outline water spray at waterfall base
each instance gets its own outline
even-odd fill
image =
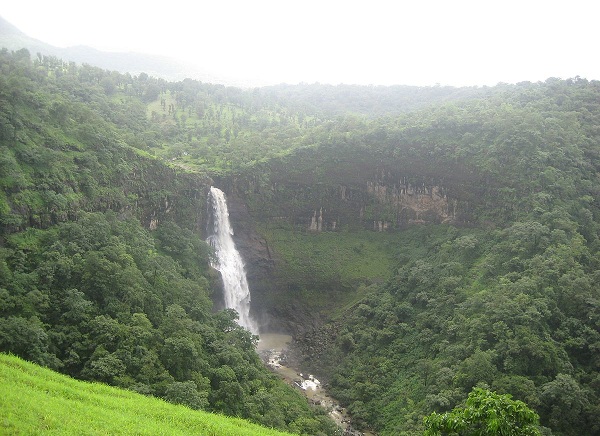
[[[255,320],[250,316],[250,303],[251,297],[242,258],[236,248],[232,237],[233,231],[229,219],[229,214],[225,194],[219,188],[211,187],[208,201],[212,209],[212,228],[209,228],[209,236],[206,241],[215,249],[215,259],[211,266],[220,272],[223,280],[225,307],[236,310],[239,315],[238,323],[254,334],[258,334],[258,326]]]

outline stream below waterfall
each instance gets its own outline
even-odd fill
[[[257,347],[257,351],[266,366],[278,374],[289,384],[302,391],[307,398],[314,404],[323,407],[328,411],[329,415],[339,427],[343,429],[344,435],[355,436],[376,436],[371,432],[363,432],[353,429],[349,418],[345,409],[341,407],[337,401],[328,395],[317,378],[313,375],[303,374],[292,368],[285,365],[286,360],[285,356],[293,337],[289,335],[276,333],[261,333],[259,342]]]

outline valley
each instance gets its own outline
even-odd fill
[[[134,76],[66,62],[54,57],[3,49],[0,58],[0,350],[77,379],[107,384],[201,410],[238,418],[293,434],[334,435],[339,431],[327,411],[346,410],[355,430],[382,435],[416,435],[431,431],[445,413],[471,404],[467,399],[511,395],[526,419],[520,424],[532,434],[565,435],[600,433],[600,308],[600,185],[600,82],[578,78],[468,88],[292,85],[244,89],[189,80],[171,82],[143,73]],[[241,292],[249,307],[226,304],[224,273],[215,268],[219,244],[206,243],[213,233],[215,208],[208,201],[213,186],[227,197],[229,233],[243,261],[251,298]],[[296,374],[313,374],[322,384],[310,403],[293,383],[307,381]],[[263,364],[268,350],[287,350],[285,364],[272,371]],[[275,333],[257,341],[255,331]]]

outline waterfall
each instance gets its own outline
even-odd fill
[[[225,194],[218,188],[210,187],[209,203],[212,207],[212,232],[206,241],[215,249],[216,258],[212,266],[220,272],[223,279],[225,304],[227,308],[235,309],[239,315],[238,323],[254,334],[258,334],[258,327],[250,315],[250,292],[241,255],[237,250],[232,238],[233,232],[230,224],[227,204]]]

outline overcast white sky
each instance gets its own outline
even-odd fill
[[[6,0],[0,8],[0,15],[30,36],[60,47],[82,44],[109,51],[135,51],[189,59],[209,72],[269,83],[289,83],[308,82],[388,85],[395,84],[422,85],[494,85],[499,82],[539,81],[552,77],[565,78],[579,76],[591,79],[600,79],[598,7],[595,1],[479,0],[417,0],[409,2],[400,0],[288,0],[138,1]]]

